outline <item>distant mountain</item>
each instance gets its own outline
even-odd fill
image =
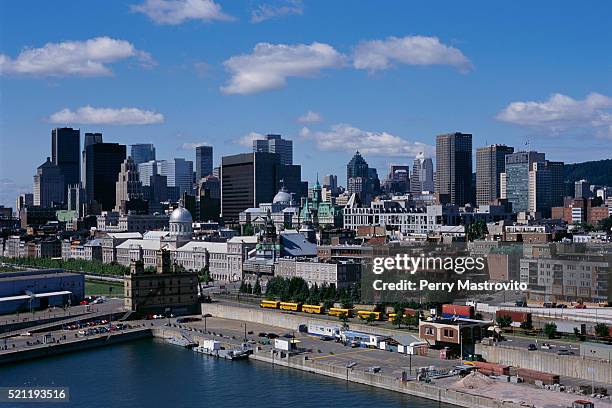
[[[574,182],[582,179],[586,179],[592,184],[597,185],[612,186],[612,159],[604,159],[606,160],[591,161],[572,164],[565,164],[564,168],[565,172],[565,181]]]

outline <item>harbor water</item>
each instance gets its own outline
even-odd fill
[[[451,408],[452,406],[359,384],[347,383],[340,380],[254,361],[232,361],[217,359],[154,339],[146,339],[138,341],[0,367],[0,387],[68,387],[70,396],[69,403],[0,404],[6,406],[116,408],[151,407],[244,407],[255,408],[286,407],[304,407],[308,408],[333,407],[343,408],[402,407],[428,408],[433,407]]]

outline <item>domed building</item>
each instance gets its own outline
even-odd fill
[[[290,193],[283,186],[277,193],[273,199],[273,204],[279,204],[285,206],[291,206],[292,204],[292,197]]]
[[[175,243],[179,246],[189,241],[193,238],[193,225],[192,227],[193,219],[191,213],[180,204],[171,214],[169,220],[169,234],[164,241],[168,241]]]
[[[282,186],[273,198],[271,203],[260,203],[258,207],[249,208],[243,211],[239,215],[239,222],[242,227],[249,225],[256,230],[264,229],[269,213],[278,232],[293,227],[292,220],[299,211],[299,206],[295,204],[293,195],[283,186]]]

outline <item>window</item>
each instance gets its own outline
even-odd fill
[[[445,329],[447,328],[443,329],[443,335],[444,337],[448,337],[452,338],[453,336],[454,331],[451,329]]]
[[[428,335],[432,335],[436,334],[434,332],[434,328],[430,327],[425,327],[425,334]]]

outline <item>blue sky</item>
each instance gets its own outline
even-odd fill
[[[312,182],[318,174],[334,173],[345,179],[345,166],[355,149],[360,149],[368,162],[384,175],[390,163],[411,163],[417,151],[433,152],[436,134],[454,131],[474,133],[474,147],[497,142],[524,148],[527,139],[533,149],[546,152],[549,159],[571,162],[612,158],[612,4],[606,1],[582,2],[575,1],[505,2],[309,1],[137,0],[97,2],[69,1],[0,3],[0,204],[13,205],[16,193],[30,190],[35,169],[50,153],[50,130],[57,125],[69,125],[85,131],[103,131],[105,141],[125,143],[153,142],[159,158],[182,157],[194,159],[193,144],[206,143],[214,145],[216,166],[223,155],[248,151],[248,139],[267,133],[279,133],[294,140],[295,161],[303,166],[303,178]]]

